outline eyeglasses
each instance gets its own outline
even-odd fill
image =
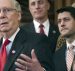
[[[14,11],[18,11],[16,9],[10,8],[2,8],[1,10],[0,8],[0,13],[3,12],[4,14],[8,14],[13,12]]]

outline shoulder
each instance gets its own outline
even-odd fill
[[[32,24],[33,26],[33,22],[32,21],[27,23],[26,23],[20,26],[20,27],[25,28],[27,28],[31,26]]]
[[[55,34],[59,34],[59,31],[58,27],[54,22],[49,19],[50,25],[50,29],[53,33],[56,32]]]

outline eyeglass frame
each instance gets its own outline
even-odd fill
[[[12,8],[2,8],[0,9],[0,13],[3,12],[5,14],[9,14],[13,12],[14,11],[18,11],[16,9]]]

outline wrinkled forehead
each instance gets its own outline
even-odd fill
[[[0,0],[0,8],[7,7],[14,8],[15,6],[13,2],[11,1],[13,0]]]

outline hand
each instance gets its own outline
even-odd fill
[[[42,69],[41,65],[38,60],[35,54],[34,49],[32,49],[31,54],[31,56],[32,58],[29,57],[24,54],[22,54],[21,53],[20,58],[19,57],[15,63],[15,65],[18,67],[14,70],[19,71],[43,71],[43,67]]]

